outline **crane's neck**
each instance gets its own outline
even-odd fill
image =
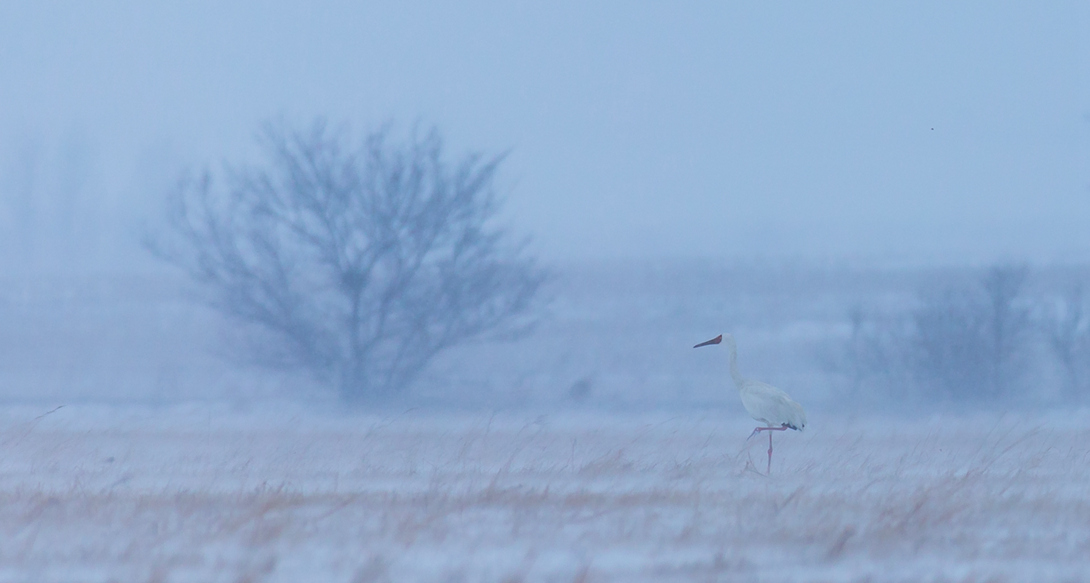
[[[741,389],[744,382],[743,378],[740,374],[737,364],[737,353],[736,344],[732,336],[728,335],[724,336],[729,352],[729,359],[730,373],[738,389]]]

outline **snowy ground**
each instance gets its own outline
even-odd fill
[[[771,477],[764,475],[766,439],[744,440],[753,425],[730,410],[627,415],[581,412],[470,414],[411,412],[373,416],[193,405],[151,409],[70,405],[47,415],[35,407],[0,408],[0,581],[37,581],[1075,581],[1090,574],[1090,411],[916,420],[844,418],[813,414],[806,433],[777,434]]]
[[[836,352],[850,332],[846,319],[852,305],[895,308],[911,301],[927,272],[735,267],[696,263],[570,268],[559,279],[551,312],[533,335],[512,343],[481,343],[458,348],[432,363],[405,401],[406,413],[338,414],[334,394],[303,379],[238,367],[221,354],[234,338],[233,326],[190,301],[176,281],[157,277],[90,276],[0,281],[0,553],[0,581],[969,581],[1085,581],[1090,570],[1090,411],[908,418],[837,414],[846,400]],[[766,439],[744,440],[752,428],[727,380],[724,350],[692,350],[692,345],[728,330],[737,336],[742,373],[783,387],[811,411],[806,433],[778,434],[771,476],[764,476]],[[1039,406],[1059,401],[1030,396]],[[1042,395],[1056,387],[1035,382]]]

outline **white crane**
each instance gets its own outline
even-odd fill
[[[806,424],[806,415],[801,405],[792,399],[781,389],[762,382],[746,379],[740,375],[737,365],[737,351],[734,337],[727,333],[694,346],[694,348],[718,344],[725,340],[729,349],[729,362],[731,375],[738,390],[743,406],[752,418],[767,425],[763,427],[759,426],[750,434],[750,438],[762,431],[769,431],[768,465],[766,472],[770,473],[772,450],[772,431],[783,431],[787,429],[802,430]]]

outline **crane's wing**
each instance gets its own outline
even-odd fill
[[[792,399],[785,392],[778,388],[758,381],[747,381],[740,391],[740,396],[746,410],[755,420],[762,421],[773,427],[784,426],[801,431],[806,425],[806,414],[801,405]]]

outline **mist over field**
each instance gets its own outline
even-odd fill
[[[1090,498],[1085,487],[1090,450],[1090,64],[1086,5],[724,6],[405,4],[390,7],[282,2],[171,6],[53,2],[0,6],[0,533],[0,580],[36,581],[1075,581],[1090,569]],[[729,341],[693,349],[721,333],[736,339],[739,376],[780,387],[806,411],[804,431],[787,430],[782,408],[750,417],[729,369]]]

